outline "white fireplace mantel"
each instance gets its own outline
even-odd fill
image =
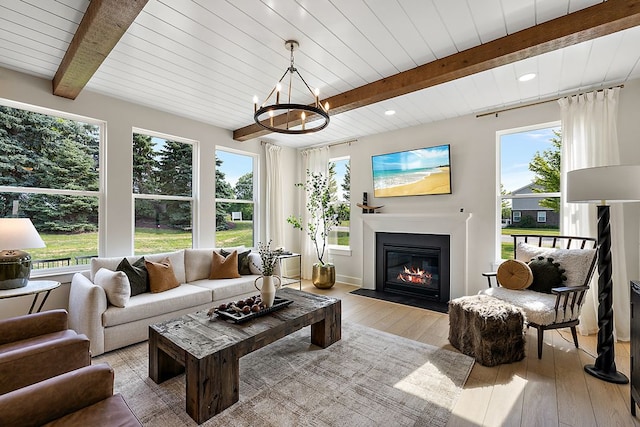
[[[468,224],[473,214],[465,212],[437,212],[439,213],[397,214],[362,214],[361,218],[363,242],[363,280],[362,285],[363,289],[375,289],[375,261],[376,232],[429,234],[450,235],[450,259],[451,299],[463,296],[468,294]]]

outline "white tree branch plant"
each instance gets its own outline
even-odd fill
[[[295,228],[305,232],[313,242],[319,264],[323,266],[327,264],[324,260],[325,254],[327,251],[328,237],[333,228],[339,225],[338,211],[335,206],[335,196],[331,190],[330,181],[330,177],[320,172],[311,172],[307,169],[306,174],[307,177],[305,182],[295,184],[296,186],[304,189],[306,196],[306,208],[309,214],[309,221],[304,225],[303,218],[292,215],[287,218],[287,222],[291,224]]]

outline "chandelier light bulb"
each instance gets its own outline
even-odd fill
[[[254,114],[257,111],[259,99],[258,99],[257,95],[254,95],[253,99],[254,107]]]
[[[329,110],[329,102],[328,101],[326,102],[325,103],[324,109],[327,113]]]
[[[301,122],[302,130],[305,130],[305,123],[306,115],[304,111],[301,114]]]

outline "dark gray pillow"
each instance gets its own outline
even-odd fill
[[[123,271],[128,277],[131,287],[131,296],[133,296],[144,293],[149,292],[148,272],[145,265],[145,261],[143,256],[132,264],[125,258],[120,262],[115,271]]]
[[[537,258],[533,258],[528,264],[533,274],[533,280],[531,284],[527,289],[534,291],[551,294],[551,290],[552,288],[564,286],[564,282],[566,279],[565,271],[558,262],[554,262],[553,258],[546,258],[542,256],[538,256]]]
[[[254,274],[250,270],[249,264],[250,260],[249,255],[251,251],[250,249],[244,252],[238,252],[238,273],[241,275],[249,275]],[[225,250],[226,249],[221,249],[220,254],[226,258],[232,253]]]

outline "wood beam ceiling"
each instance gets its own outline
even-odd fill
[[[91,0],[91,1],[58,69],[53,79],[53,94],[67,98],[75,99],[144,7],[148,0]]]
[[[334,115],[447,82],[545,53],[597,38],[640,25],[640,0],[609,0],[604,2],[466,50],[322,100],[323,104],[328,101],[331,107],[330,114]],[[244,141],[271,133],[255,123],[233,131],[233,140]],[[287,122],[284,114],[273,118],[275,125]]]

